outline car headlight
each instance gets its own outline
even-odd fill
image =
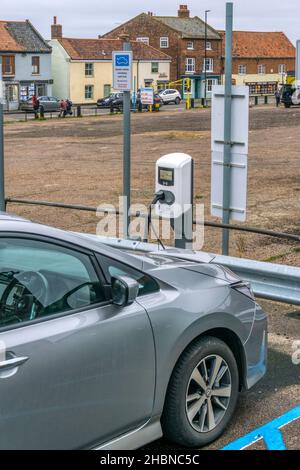
[[[239,282],[231,284],[231,288],[232,288],[237,291],[246,296],[252,300],[255,301],[255,297],[250,283],[248,282],[243,281],[239,281]]]

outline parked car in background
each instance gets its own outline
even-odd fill
[[[60,101],[59,99],[55,97],[45,96],[41,96],[37,98],[39,102],[39,111],[42,112],[58,112],[60,109]],[[34,112],[33,106],[33,102],[32,98],[28,100],[21,102],[20,106],[20,110],[27,112]]]
[[[267,348],[267,317],[255,300],[250,286],[225,267],[213,264],[214,255],[178,249],[167,249],[160,252],[144,253],[137,242],[117,241],[115,247],[102,243],[97,235],[77,234],[37,224],[0,212],[0,311],[1,355],[0,370],[1,388],[0,449],[87,449],[124,450],[140,447],[164,435],[182,448],[205,446],[218,438],[232,419],[240,390],[250,390],[265,375]]]
[[[286,108],[290,108],[291,106],[296,105],[294,106],[300,105],[300,90],[294,85],[287,84],[282,87],[281,92],[281,101],[284,105]]]
[[[160,92],[159,95],[162,100],[163,104],[167,104],[174,103],[178,105],[181,101],[182,99],[181,95],[179,91],[175,89],[167,89],[165,90]]]
[[[122,96],[122,93],[112,93],[108,96],[97,100],[97,107],[102,108],[110,108],[111,103],[115,100],[118,99]]]

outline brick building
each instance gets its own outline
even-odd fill
[[[212,86],[220,82],[222,71],[222,43],[220,34],[215,30],[211,26],[207,25],[206,60],[205,64],[205,22],[198,17],[191,17],[190,12],[187,5],[180,5],[177,16],[157,16],[150,12],[148,14],[143,13],[103,35],[102,38],[116,38],[125,33],[129,35],[131,40],[143,42],[153,47],[166,53],[172,58],[170,75],[172,81],[186,77],[192,78],[192,95],[196,98],[204,97],[205,67],[207,72],[207,96],[209,97]]]
[[[273,94],[280,83],[285,83],[287,74],[293,74],[295,70],[296,49],[283,32],[264,32],[242,31],[233,31],[233,78],[237,85],[248,85],[250,88],[250,94]],[[225,35],[224,31],[220,31],[222,38],[222,54],[223,62],[225,59]]]

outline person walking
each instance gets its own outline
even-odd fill
[[[276,105],[278,107],[280,106],[281,100],[281,94],[279,89],[277,89],[275,93]]]
[[[36,119],[38,116],[39,106],[40,104],[38,99],[35,94],[32,97],[32,103],[35,116]]]
[[[60,102],[60,111],[59,116],[60,118],[63,117],[65,118],[66,117],[67,109],[67,103],[63,98]]]

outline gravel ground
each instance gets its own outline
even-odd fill
[[[122,191],[122,117],[103,116],[95,118],[73,119],[9,124],[5,126],[6,174],[6,192],[7,196],[93,205],[116,204]],[[300,109],[296,108],[288,110],[269,107],[250,109],[250,132],[248,210],[247,225],[295,233],[299,233],[300,193],[300,167],[299,163],[300,141],[296,139]],[[171,111],[155,114],[134,115],[132,119],[132,198],[135,203],[149,204],[153,197],[155,161],[163,154],[175,151],[188,152],[195,160],[195,203],[204,204],[206,219],[215,220],[210,218],[210,110],[195,110],[187,112],[182,109],[175,113],[170,106]],[[237,232],[231,235],[231,254],[241,256],[299,265],[300,254],[295,243]],[[39,207],[9,206],[11,210],[36,220],[59,226],[63,228],[95,232],[98,220],[94,215]],[[219,252],[221,232],[215,229],[206,229],[204,250]]]

